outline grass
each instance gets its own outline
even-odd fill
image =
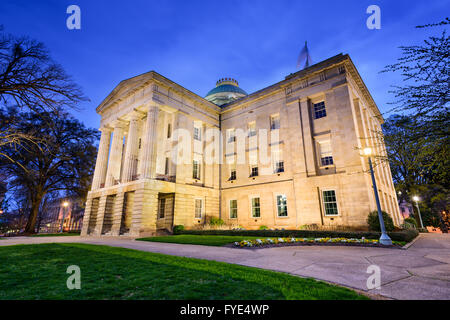
[[[64,236],[79,236],[80,234],[80,232],[65,232],[61,233],[51,233],[45,234],[47,233],[37,234],[31,235],[31,237],[47,237]]]
[[[140,241],[161,242],[169,243],[188,244],[202,245],[213,246],[222,246],[238,241],[254,239],[262,238],[261,237],[251,236],[229,236],[207,235],[174,235],[172,236],[162,236],[143,238],[135,239]]]
[[[245,240],[262,239],[268,237],[244,236],[231,236],[209,235],[174,235],[170,236],[160,236],[135,239],[140,241],[161,242],[169,243],[188,244],[202,245],[213,246],[223,246],[237,241],[238,242]],[[393,244],[397,244],[403,246],[407,243],[406,242],[398,241],[393,241]]]
[[[122,248],[84,244],[39,244],[37,245],[20,245],[0,247],[0,261],[2,261],[0,276],[2,287],[0,291],[0,299],[271,299],[369,299],[351,290],[311,279],[297,277],[282,273],[219,262],[171,256]],[[81,290],[68,290],[65,284],[69,276],[66,272],[69,265],[79,265],[81,272]]]

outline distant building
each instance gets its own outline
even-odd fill
[[[36,229],[41,233],[53,233],[60,232],[61,228],[61,224],[64,218],[63,227],[63,232],[74,231],[81,231],[83,221],[84,209],[81,205],[80,200],[73,198],[60,198],[62,199],[57,199],[48,204],[38,218]],[[64,208],[63,203],[67,201],[68,206]]]
[[[174,225],[183,225],[187,228],[193,228],[206,223],[210,217],[220,217],[228,224],[253,229],[261,227],[295,229],[306,224],[352,226],[367,226],[367,214],[376,208],[367,158],[361,156],[361,148],[371,147],[375,156],[386,157],[385,146],[377,137],[384,119],[349,56],[341,54],[289,75],[284,80],[248,95],[233,78],[222,78],[204,98],[153,71],[122,81],[96,109],[101,116],[101,137],[92,188],[88,195],[82,231],[82,235],[151,235],[160,230],[171,230]],[[391,215],[396,226],[402,223],[389,165],[375,157],[375,173],[382,209]]]
[[[404,200],[399,201],[399,205],[400,213],[403,219],[411,217],[411,218],[415,218],[413,206],[412,204]]]

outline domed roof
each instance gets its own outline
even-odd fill
[[[238,82],[234,79],[230,78],[223,78],[216,82],[216,87],[209,91],[205,98],[207,100],[215,104],[220,106],[229,103],[242,97],[248,95],[245,91],[238,86]]]

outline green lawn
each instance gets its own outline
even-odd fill
[[[160,236],[144,238],[135,239],[140,241],[161,242],[167,243],[190,244],[200,245],[215,246],[223,246],[235,242],[239,242],[243,240],[263,239],[268,237],[246,236],[230,236],[208,235],[172,235],[170,236]],[[405,242],[393,241],[393,243],[403,246],[406,244]]]
[[[135,239],[140,241],[161,242],[169,243],[188,244],[204,245],[213,246],[221,246],[235,242],[239,242],[243,240],[257,239],[262,237],[250,236],[229,236],[207,235],[174,235],[172,236],[162,236],[143,238]]]
[[[353,291],[314,280],[291,276],[287,274],[212,261],[172,256],[114,247],[80,244],[39,244],[37,245],[20,245],[0,247],[0,257],[1,265],[0,280],[1,286],[0,299],[368,299]],[[71,265],[78,265],[81,270],[81,290],[69,290],[66,286],[68,275],[65,270]]]
[[[51,233],[45,234],[47,233],[37,234],[31,235],[31,237],[47,237],[64,236],[78,236],[81,234],[78,232],[66,232],[62,233]]]

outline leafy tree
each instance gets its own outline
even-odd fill
[[[383,126],[384,139],[394,181],[400,198],[410,202],[413,195],[420,195],[421,199],[420,203],[421,213],[424,225],[442,225],[442,210],[447,212],[450,208],[449,194],[450,168],[449,150],[450,142],[449,138],[450,118],[449,112],[450,72],[450,40],[445,29],[438,34],[428,37],[421,45],[401,46],[402,55],[396,63],[386,66],[383,72],[399,72],[403,78],[403,83],[394,87],[393,93],[395,97],[392,111],[403,112],[403,115],[396,115],[389,117]],[[415,27],[418,28],[435,28],[446,27],[450,22],[450,18],[445,18],[442,22]]]
[[[369,229],[373,231],[381,231],[380,225],[380,221],[378,215],[378,211],[373,211],[369,213],[367,220],[368,226],[369,224]],[[384,221],[386,231],[393,231],[394,229],[394,224],[392,219],[390,215],[382,210],[383,221]]]
[[[19,143],[0,146],[0,151],[6,156],[0,159],[0,173],[6,175],[8,184],[21,189],[26,195],[30,202],[30,211],[28,221],[25,229],[25,233],[33,233],[42,201],[48,193],[56,192],[77,193],[81,195],[87,192],[88,186],[86,181],[89,181],[95,164],[96,150],[94,143],[98,138],[97,130],[86,128],[82,123],[60,110],[45,112],[20,112],[20,107],[12,107],[0,112],[0,127],[39,138],[32,141],[22,138]]]
[[[396,99],[393,103],[395,111],[406,111],[416,119],[428,121],[429,129],[425,132],[429,135],[434,135],[438,137],[448,137],[449,112],[450,72],[450,40],[445,28],[439,36],[431,36],[420,45],[406,46],[399,47],[402,51],[402,55],[395,64],[389,65],[382,72],[400,72],[403,78],[404,86],[394,86],[393,92]],[[450,19],[448,18],[439,23],[415,27],[420,28],[443,26],[450,24]]]

